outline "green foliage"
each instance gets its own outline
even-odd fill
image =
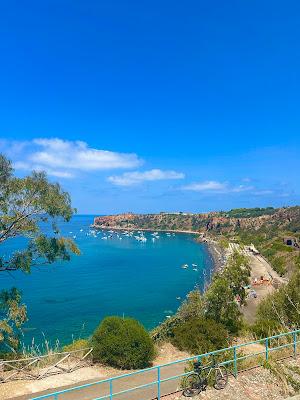
[[[212,282],[205,295],[206,312],[205,315],[207,318],[212,319],[223,324],[231,333],[237,333],[242,326],[242,316],[238,305],[236,301],[236,297],[239,296],[242,304],[245,303],[246,294],[244,289],[249,283],[250,270],[249,267],[249,262],[246,257],[236,252],[230,258],[223,272],[215,275]]]
[[[283,257],[277,256],[278,257],[274,257],[272,262],[272,266],[277,273],[281,276],[283,276],[286,272],[285,259]]]
[[[0,351],[4,351],[11,350],[15,351],[17,349],[19,341],[18,333],[21,326],[27,319],[26,310],[26,306],[21,303],[21,297],[20,292],[15,288],[8,290],[4,290],[0,292]]]
[[[268,319],[264,320],[260,319],[259,320],[255,322],[255,324],[251,326],[251,330],[255,337],[258,338],[263,338],[272,336],[282,332],[282,326],[275,320]]]
[[[174,335],[172,342],[178,349],[187,351],[193,354],[201,354],[226,347],[228,343],[228,332],[223,325],[212,320],[201,318],[195,318],[187,321],[174,329]]]
[[[154,357],[154,345],[148,333],[142,325],[136,320],[129,318],[122,318],[113,316],[111,317],[106,317],[95,331],[92,338],[93,355],[94,359],[110,366],[125,369],[132,369],[145,368],[150,364]]]
[[[222,248],[223,249],[227,249],[229,247],[229,243],[230,243],[228,239],[224,236],[223,235],[221,239],[220,239],[218,243],[219,243],[219,244]]]
[[[27,237],[27,247],[23,248],[8,256],[0,255],[0,272],[20,270],[29,274],[32,267],[38,265],[50,264],[57,260],[69,260],[71,253],[79,254],[79,250],[71,240],[60,236],[57,226],[58,218],[68,222],[75,211],[71,206],[71,202],[69,194],[61,189],[59,184],[49,182],[44,172],[34,172],[29,176],[22,178],[14,177],[11,162],[0,154],[0,245],[7,240],[20,236]],[[26,320],[26,307],[20,304],[20,294],[13,288],[11,291],[4,291],[1,296],[0,323],[0,344],[16,348],[18,329]],[[43,232],[43,227],[48,223],[52,229],[52,235],[46,236]]]
[[[152,336],[155,341],[162,340],[173,340],[176,331],[187,322],[196,320],[209,320],[217,323],[227,331],[236,334],[242,326],[242,316],[235,297],[239,296],[243,305],[246,295],[244,288],[249,282],[250,271],[248,258],[237,252],[230,257],[226,266],[223,271],[215,275],[211,284],[207,291],[202,295],[199,290],[191,291],[179,308],[176,314],[162,323],[152,332]]]
[[[229,211],[224,213],[227,217],[238,218],[243,218],[258,217],[264,215],[270,215],[274,214],[276,210],[272,207],[269,207],[265,208],[243,208],[233,209]]]
[[[269,330],[273,328],[278,331],[291,330],[300,327],[300,293],[299,289],[300,285],[300,271],[296,271],[292,276],[288,283],[282,286],[275,292],[262,301],[258,307],[256,324],[252,328],[257,335],[263,337],[268,336]]]
[[[180,320],[185,321],[195,318],[201,318],[204,314],[204,307],[205,307],[203,298],[200,291],[196,289],[190,292],[189,292],[186,298],[181,305],[178,310],[177,315],[178,316]]]
[[[90,347],[90,343],[89,340],[85,339],[78,339],[69,344],[64,346],[63,349],[64,352],[69,352],[78,350],[85,349]]]

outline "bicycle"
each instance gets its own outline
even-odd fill
[[[228,372],[225,366],[219,364],[213,359],[210,363],[204,366],[199,362],[194,362],[194,371],[185,377],[183,384],[183,395],[186,397],[192,397],[198,395],[201,391],[205,391],[208,385],[209,379],[212,374],[216,374],[212,378],[215,380],[213,385],[215,389],[220,390],[225,388],[228,382]]]

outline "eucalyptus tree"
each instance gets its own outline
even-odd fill
[[[0,154],[0,273],[12,273],[19,270],[29,274],[33,266],[50,264],[58,260],[69,260],[72,253],[79,254],[79,250],[71,239],[61,236],[57,224],[57,220],[69,221],[76,210],[72,208],[69,194],[63,190],[58,183],[51,183],[44,172],[33,172],[28,176],[22,178],[14,176],[11,162],[4,156]],[[26,306],[21,303],[21,296],[16,288],[0,291],[0,345],[6,344],[14,349],[18,344],[18,330],[26,320]],[[25,248],[19,249],[13,253],[5,256],[1,250],[1,245],[6,241],[19,237],[27,237]]]

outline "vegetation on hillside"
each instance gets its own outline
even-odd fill
[[[265,337],[283,331],[287,331],[299,328],[300,324],[300,272],[298,269],[292,276],[288,283],[280,288],[261,302],[258,309],[256,322],[252,328],[253,332],[259,337]]]
[[[265,208],[241,208],[233,209],[229,211],[225,212],[220,212],[220,215],[223,215],[230,218],[250,218],[257,217],[265,215],[271,215],[275,213],[276,211],[277,210],[272,207],[269,207]]]
[[[197,289],[189,293],[186,299],[182,304],[175,315],[165,321],[152,332],[152,336],[155,341],[164,340],[170,340],[180,348],[189,350],[198,354],[216,346],[222,347],[230,335],[236,335],[242,327],[242,315],[240,309],[240,305],[245,303],[245,291],[244,287],[248,285],[250,272],[248,259],[237,252],[230,257],[226,266],[223,271],[216,274],[208,290],[203,294]],[[211,336],[212,330],[218,327],[224,339],[222,341],[219,336]],[[202,331],[190,327],[194,324],[198,325],[203,324]],[[184,340],[184,332],[188,333],[189,337]]]

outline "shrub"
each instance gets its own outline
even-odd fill
[[[283,330],[282,326],[277,322],[278,321],[265,319],[266,320],[257,320],[255,324],[251,326],[251,330],[257,339],[258,338],[263,338],[272,336],[277,334]]]
[[[84,349],[90,347],[90,342],[86,339],[78,339],[69,344],[64,346],[63,349],[64,352],[70,352],[72,351]]]
[[[203,318],[198,318],[187,321],[174,329],[174,336],[172,340],[173,343],[178,349],[187,351],[193,354],[201,354],[226,347],[228,343],[228,332],[223,325],[212,320]]]
[[[154,345],[148,333],[142,325],[136,320],[129,318],[122,319],[124,318],[114,316],[110,317],[106,317],[95,331],[92,338],[93,354],[94,359],[110,366],[125,369],[137,369],[147,367],[154,358]]]

